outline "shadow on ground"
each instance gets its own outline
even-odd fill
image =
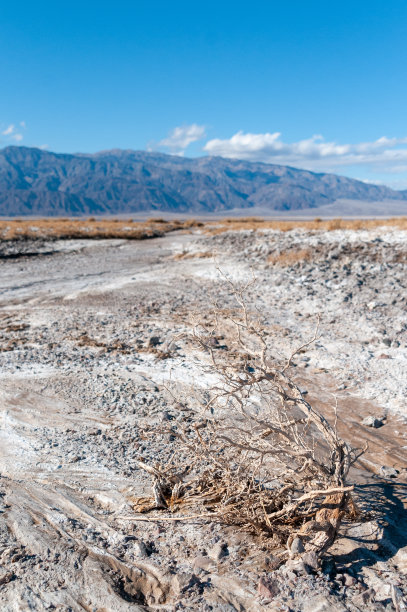
[[[407,514],[406,510],[407,492],[407,484],[398,482],[376,482],[358,485],[355,489],[357,502],[362,514],[362,521],[345,526],[345,535],[341,544],[336,551],[332,551],[332,557],[337,566],[350,565],[355,573],[359,573],[364,568],[375,565],[378,561],[385,562],[393,559],[400,549],[407,547]]]

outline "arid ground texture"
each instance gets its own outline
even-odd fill
[[[241,219],[212,222],[155,220],[139,224],[130,220],[31,220],[0,221],[0,609],[7,612],[24,610],[101,611],[155,610],[344,612],[406,610],[407,580],[407,220],[277,222]],[[194,319],[205,321],[213,306],[229,309],[234,299],[227,278],[237,286],[253,278],[247,294],[248,306],[261,318],[267,343],[281,360],[313,337],[319,319],[316,341],[295,356],[290,372],[307,399],[336,427],[339,435],[355,447],[369,446],[348,475],[358,511],[344,516],[337,539],[316,567],[295,561],[295,553],[259,534],[208,518],[200,510],[138,512],[135,499],[151,495],[151,477],[139,464],[157,465],[180,452],[176,436],[157,433],[182,421],[199,422],[197,406],[213,384],[213,375],[208,371],[209,355],[190,340]],[[213,342],[214,350],[226,357],[231,340],[226,332]]]

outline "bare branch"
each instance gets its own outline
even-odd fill
[[[178,419],[176,428],[168,425],[168,430],[178,439],[180,452],[172,455],[165,468],[148,466],[140,460],[138,466],[152,476],[154,497],[134,507],[144,512],[160,507],[174,513],[190,506],[202,506],[201,514],[165,518],[169,520],[209,517],[254,531],[287,544],[294,532],[304,539],[306,550],[314,550],[322,554],[333,541],[347,506],[352,505],[351,494],[353,487],[346,484],[349,469],[365,450],[352,450],[339,436],[337,430],[338,406],[335,397],[333,425],[305,399],[304,394],[289,374],[294,356],[305,350],[318,339],[320,321],[319,316],[313,336],[290,354],[287,360],[279,364],[268,357],[270,349],[259,311],[253,314],[249,306],[248,292],[256,281],[254,277],[239,287],[218,268],[220,274],[239,308],[231,311],[217,305],[205,324],[197,317],[193,323],[191,337],[210,364],[206,366],[217,381],[209,391],[210,395],[199,407],[205,418],[195,421]],[[227,349],[219,351],[212,339],[219,337],[226,338]]]

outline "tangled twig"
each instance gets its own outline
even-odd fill
[[[282,363],[272,357],[262,322],[249,311],[247,295],[253,281],[240,288],[226,278],[238,308],[233,311],[215,308],[211,325],[195,322],[191,336],[197,345],[209,358],[209,370],[216,374],[218,382],[211,390],[209,400],[202,403],[199,420],[192,424],[188,418],[166,429],[178,440],[181,453],[174,455],[165,469],[139,462],[139,466],[153,477],[154,498],[135,499],[135,509],[141,512],[164,508],[172,512],[189,507],[201,507],[207,511],[196,517],[206,515],[274,538],[289,546],[294,535],[302,539],[305,549],[322,554],[334,541],[342,518],[348,507],[352,507],[351,492],[347,479],[350,467],[363,451],[351,449],[339,436],[336,428],[337,406],[334,407],[335,421],[334,426],[308,402],[289,374],[294,357],[318,339],[319,319],[313,337],[298,348]],[[228,347],[220,352],[216,339],[228,336]]]

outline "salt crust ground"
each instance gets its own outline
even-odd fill
[[[143,242],[113,241],[71,241],[30,245],[32,255],[0,260],[0,610],[267,610],[403,610],[402,596],[407,584],[407,527],[405,519],[407,422],[407,232],[379,228],[374,231],[291,232],[229,232],[210,237],[202,233],[180,234]],[[238,281],[258,277],[249,299],[263,315],[274,352],[283,355],[313,335],[317,314],[321,315],[321,338],[296,363],[296,375],[319,407],[331,417],[332,395],[337,396],[341,434],[357,444],[368,438],[371,448],[353,474],[363,515],[358,523],[345,523],[341,537],[319,571],[309,573],[302,568],[273,570],[273,554],[262,541],[234,529],[202,521],[180,523],[135,521],[130,497],[149,491],[148,478],[136,468],[136,456],[152,462],[166,455],[166,446],[143,439],[142,427],[176,419],[186,411],[194,412],[195,394],[204,392],[213,381],[198,365],[206,359],[176,335],[188,330],[191,311],[205,312],[213,298],[229,306],[232,300],[215,266]],[[360,424],[363,417],[371,414],[384,420],[383,427],[375,431]],[[175,405],[165,387],[170,380],[181,402]]]

